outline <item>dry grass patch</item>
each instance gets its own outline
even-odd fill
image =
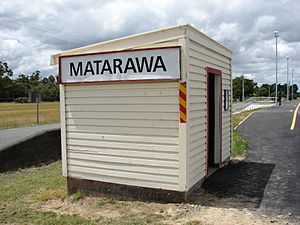
[[[190,221],[184,224],[185,225],[206,225],[198,220],[192,220],[194,221]]]
[[[55,199],[64,200],[66,197],[67,199],[67,192],[66,187],[62,187],[55,189],[41,190],[36,194],[33,197],[34,200],[37,201],[41,201],[43,202]]]
[[[262,110],[264,109],[259,108],[257,109],[246,111],[244,111],[240,113],[236,114],[233,115],[233,127],[235,127],[242,121],[250,114],[257,111]]]
[[[47,202],[42,202],[34,208],[35,210],[46,213],[54,213],[61,216],[76,216],[92,223],[99,224],[121,225],[138,224],[136,225],[145,224],[186,225],[219,225],[221,221],[223,225],[229,225],[236,224],[251,225],[255,224],[262,225],[275,224],[279,225],[288,223],[289,219],[286,217],[276,217],[264,216],[258,210],[253,210],[229,208],[207,207],[199,205],[185,204],[171,204],[149,203],[134,201],[119,201],[111,198],[93,197],[86,197],[76,202],[72,202],[69,197],[63,201],[59,200],[51,200]]]
[[[0,103],[0,129],[16,127],[32,125],[36,124],[36,103]],[[59,122],[59,102],[43,102],[39,104],[40,113],[39,118],[40,124],[44,124],[57,123]]]
[[[119,201],[112,198],[94,197],[86,197],[75,202],[69,197],[63,201],[59,200],[52,200],[45,202],[41,202],[35,205],[35,209],[40,210],[46,212],[54,212],[58,214],[67,215],[77,215],[82,218],[87,219],[92,221],[103,220],[118,220],[126,215],[134,215],[139,218],[159,218],[164,221],[175,217],[180,210],[179,209],[180,207],[173,204],[148,203],[136,201]]]
[[[61,161],[50,165],[46,165],[41,167],[24,169],[19,171],[9,172],[0,174],[0,224],[32,224],[41,225],[64,224],[74,225],[78,224],[105,225],[139,225],[154,224],[177,225],[219,225],[240,224],[247,225],[260,224],[264,225],[271,224],[290,224],[289,217],[273,217],[263,216],[260,211],[255,210],[233,209],[226,209],[219,207],[207,207],[195,204],[171,204],[151,203],[135,201],[120,201],[112,198],[96,197],[88,197],[84,196],[74,201],[72,196],[66,197],[66,180],[61,175]],[[213,201],[210,197],[208,201]]]

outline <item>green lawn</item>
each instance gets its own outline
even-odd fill
[[[36,123],[36,111],[37,111],[35,103],[0,103],[0,129],[24,126],[35,125]],[[59,122],[59,102],[43,102],[39,104],[39,120],[40,124],[44,124],[57,123]]]

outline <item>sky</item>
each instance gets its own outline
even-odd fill
[[[58,73],[57,66],[50,66],[50,55],[66,50],[129,35],[179,24],[190,24],[202,32],[211,37],[233,51],[232,67],[234,76],[244,75],[248,78],[252,79],[260,85],[264,83],[275,83],[275,38],[273,33],[276,29],[279,33],[278,44],[278,71],[279,83],[287,83],[287,56],[289,56],[289,76],[294,67],[294,82],[300,86],[300,0],[173,0],[53,0],[0,0],[0,61],[6,61],[16,77],[21,73],[29,75],[38,69],[43,76]]]

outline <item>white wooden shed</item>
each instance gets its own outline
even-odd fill
[[[125,37],[95,44],[67,51],[51,56],[51,65],[59,64],[62,153],[63,175],[68,178],[68,192],[72,193],[79,189],[89,192],[109,193],[120,196],[169,201],[179,201],[186,200],[191,192],[208,176],[210,169],[219,167],[229,160],[232,145],[231,106],[232,83],[231,76],[231,62],[232,52],[220,44],[189,25],[180,25]],[[139,67],[138,63],[144,63],[145,68],[153,62],[153,68],[146,72]]]

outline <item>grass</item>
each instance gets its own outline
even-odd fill
[[[47,201],[55,199],[59,199],[64,200],[66,197],[67,199],[67,192],[66,187],[62,187],[58,188],[45,190],[42,190],[34,196],[33,195],[34,200],[39,201]]]
[[[24,104],[20,103],[0,103],[0,129],[34,125],[36,124],[36,103],[28,103]],[[59,102],[43,102],[39,104],[39,112],[40,110],[39,118],[40,124],[44,124],[57,123],[59,122]]]
[[[114,210],[119,210],[124,213],[114,217],[107,217],[99,216],[96,219],[83,217],[76,212],[66,213],[60,213],[52,211],[39,210],[40,208],[35,206],[41,204],[47,204],[47,201],[55,200],[62,202],[62,204],[76,205],[76,207],[86,207],[84,201],[84,196],[80,191],[67,198],[66,185],[66,179],[61,176],[61,162],[55,162],[55,163],[38,167],[29,168],[11,172],[0,173],[0,224],[15,224],[62,225],[84,224],[89,225],[132,225],[161,224],[166,217],[150,210],[146,210],[142,212],[136,210],[140,203],[130,202],[125,205],[122,201],[118,201],[111,198],[100,198],[95,203],[92,214],[98,210],[110,213],[109,207],[114,207]],[[127,209],[128,205],[132,207]],[[146,203],[141,203],[146,205]]]
[[[119,202],[112,198],[104,198],[97,202],[97,206],[100,207],[102,207],[106,205],[114,205],[118,203]]]
[[[6,224],[82,224],[82,219],[75,216],[62,216],[52,213],[41,212],[31,209],[30,204],[36,201],[44,201],[55,198],[61,198],[66,197],[66,180],[61,175],[61,170],[60,161],[52,164],[43,166],[24,169],[17,171],[2,173],[0,173],[0,222]]]
[[[88,220],[80,217],[76,215],[59,215],[53,212],[47,212],[37,211],[30,208],[23,204],[10,206],[0,210],[0,221],[4,224],[22,224],[51,225],[63,225],[61,224],[68,225],[91,224],[95,224]]]
[[[262,109],[253,109],[255,110],[244,111],[240,113],[236,114],[233,115],[233,127],[235,127],[243,120],[251,113]]]
[[[242,138],[238,131],[234,130],[233,133],[233,150],[231,154],[232,157],[243,157],[245,154],[249,146],[246,140]]]
[[[43,191],[47,190],[51,190],[59,188],[62,188],[66,186],[66,181],[61,175],[61,167],[59,162],[41,167],[39,167],[26,169],[13,172],[9,172],[0,174],[0,202],[13,201],[17,200],[21,198],[30,194],[39,194]]]
[[[192,220],[194,221],[190,221],[184,224],[185,225],[205,225],[203,223],[197,220]]]
[[[79,191],[70,196],[70,198],[72,202],[76,202],[84,198],[85,196],[83,192]]]

